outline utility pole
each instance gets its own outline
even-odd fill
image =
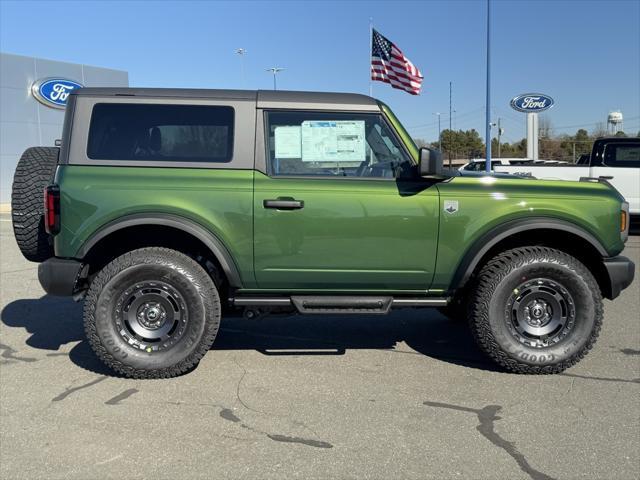
[[[442,152],[441,132],[441,121],[440,123],[441,117],[441,113],[439,112],[435,112],[434,115],[437,115],[438,119],[438,137],[439,151]]]
[[[501,158],[501,137],[503,133],[503,129],[501,127],[501,119],[499,116],[497,124],[498,130],[498,158]]]
[[[276,75],[279,72],[284,70],[284,68],[274,67],[273,67],[266,69],[267,72],[271,72],[273,75],[273,82],[274,90],[277,90]]]
[[[452,134],[452,83],[450,80],[449,85],[449,125],[450,137]],[[451,168],[452,159],[451,156],[451,148],[449,148],[448,154],[449,164],[449,168]]]
[[[235,50],[235,52],[240,58],[241,76],[242,88],[246,88],[245,82],[244,67],[244,55],[248,52],[243,48],[239,48]]]

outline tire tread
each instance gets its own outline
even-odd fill
[[[54,252],[49,236],[45,230],[44,219],[43,190],[53,179],[57,165],[59,152],[59,147],[30,147],[22,154],[15,171],[12,187],[11,206],[14,235],[21,252],[28,261],[41,262],[53,256]]]

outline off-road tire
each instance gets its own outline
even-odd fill
[[[94,352],[107,366],[126,377],[137,378],[165,378],[177,376],[191,370],[201,359],[213,344],[219,328],[221,313],[221,302],[216,288],[211,278],[201,266],[191,258],[179,252],[170,249],[153,247],[134,250],[115,259],[104,267],[93,280],[87,294],[84,307],[84,323],[86,335]],[[155,283],[175,293],[178,303],[186,308],[184,329],[182,335],[171,345],[163,350],[149,352],[123,328],[121,299],[130,291],[141,285]],[[123,337],[122,331],[129,336],[128,340]],[[177,322],[177,329],[181,328],[181,322]]]
[[[603,314],[602,296],[597,283],[590,271],[577,259],[559,250],[538,246],[512,249],[498,255],[487,263],[481,270],[471,297],[469,326],[480,349],[501,366],[514,373],[531,374],[549,374],[558,373],[572,366],[582,359],[594,345],[601,329]],[[523,283],[538,278],[548,279],[556,284],[572,298],[574,317],[573,326],[563,338],[553,345],[537,347],[522,344],[512,333],[509,323],[513,314],[509,310],[509,299],[518,294],[517,287]]]
[[[54,255],[53,248],[50,237],[45,230],[44,217],[44,188],[52,182],[58,161],[59,147],[33,147],[27,149],[22,155],[18,163],[13,179],[11,203],[13,230],[18,245],[25,258],[30,261],[39,262],[46,260]]]

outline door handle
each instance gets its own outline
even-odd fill
[[[304,201],[298,200],[291,198],[280,198],[276,199],[263,200],[263,207],[281,210],[293,210],[300,209],[304,208]]]

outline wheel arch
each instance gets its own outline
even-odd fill
[[[464,288],[477,270],[499,252],[511,248],[515,248],[520,246],[543,245],[558,249],[574,256],[584,263],[592,272],[605,296],[609,295],[610,286],[608,274],[601,259],[609,256],[607,251],[598,239],[582,228],[572,223],[560,219],[544,218],[528,218],[503,223],[487,232],[478,239],[468,248],[458,266],[454,275],[451,286],[452,291]]]
[[[221,269],[231,287],[238,288],[242,287],[241,277],[238,269],[229,250],[217,236],[196,222],[181,216],[172,214],[159,214],[148,213],[127,215],[106,224],[90,236],[78,250],[76,257],[85,260],[95,257],[96,249],[106,245],[109,240],[128,232],[138,231],[143,227],[152,227],[157,231],[165,230],[179,232],[185,238],[193,239],[205,247]],[[145,238],[135,238],[136,249],[143,246],[162,246],[162,241],[145,241]]]

